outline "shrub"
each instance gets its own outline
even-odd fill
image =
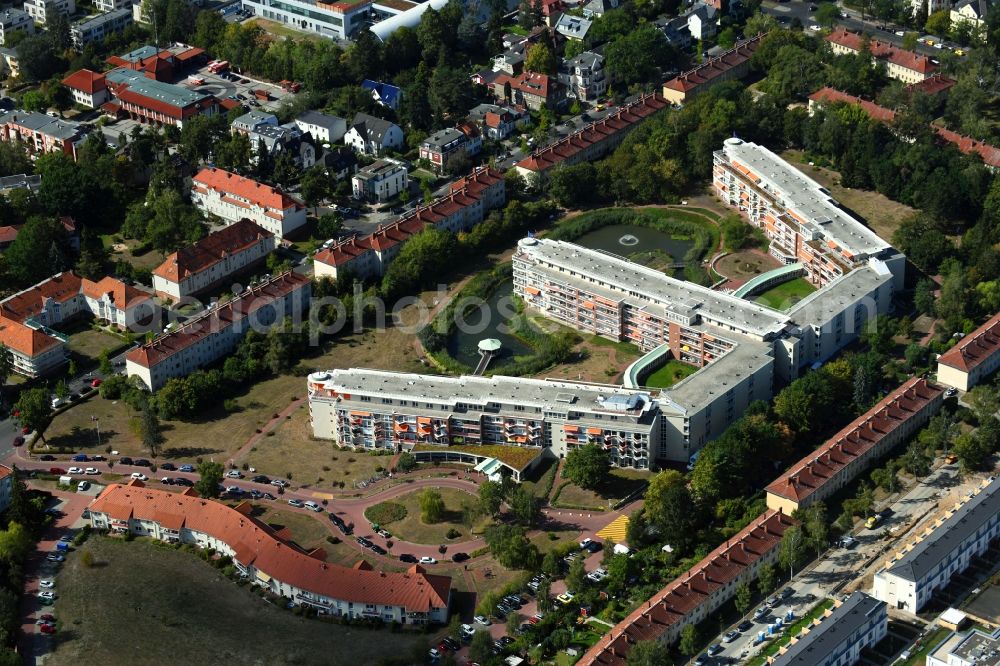
[[[274,431],[270,431],[268,432],[267,432],[266,436],[271,437],[275,436],[275,432]]]
[[[407,516],[407,508],[402,504],[394,502],[382,502],[366,509],[365,513],[365,517],[372,522],[382,525],[401,520]]]
[[[455,539],[461,536],[461,532],[454,528],[450,528],[446,533],[446,538],[451,539]]]
[[[95,565],[93,553],[89,550],[83,552],[81,556],[81,561],[84,567],[91,568]]]

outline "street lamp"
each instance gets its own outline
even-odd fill
[[[92,422],[95,422],[97,435],[98,447],[99,449],[101,446],[101,441],[99,421],[99,417],[92,415],[90,418]]]

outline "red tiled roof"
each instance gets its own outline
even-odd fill
[[[0,465],[0,479],[6,478],[6,477],[11,475],[14,472],[11,468],[4,465]]]
[[[872,39],[869,43],[869,48],[874,58],[886,60],[901,67],[924,74],[929,74],[936,70],[930,58],[915,52],[899,48],[890,43]],[[843,28],[839,28],[825,37],[826,41],[837,44],[856,52],[860,51],[863,43],[862,36]]]
[[[5,244],[12,243],[17,237],[21,225],[13,225],[11,226],[0,226],[0,244]]]
[[[194,183],[223,194],[228,194],[246,200],[258,207],[284,210],[291,207],[300,208],[301,204],[278,189],[221,169],[213,168],[203,168],[193,179]]]
[[[33,329],[17,321],[0,316],[0,343],[15,351],[28,357],[33,357],[54,347],[61,344],[57,339],[48,335],[41,331]]]
[[[702,64],[664,83],[664,87],[684,92],[688,92],[696,88],[709,84],[715,79],[737,66],[742,65],[751,58],[764,35],[760,34],[736,45],[728,51],[706,61]]]
[[[998,313],[977,329],[963,338],[954,346],[938,358],[939,363],[968,373],[1000,350],[1000,313]]]
[[[153,270],[153,275],[172,282],[179,282],[190,275],[201,272],[222,261],[225,257],[242,252],[264,239],[273,237],[273,234],[247,219],[243,219],[211,234],[202,239],[167,256],[163,263]]]
[[[996,168],[1000,166],[1000,149],[994,146],[940,127],[934,127],[936,133],[942,138],[951,143],[955,144],[962,153],[967,154],[978,154],[986,165]]]
[[[838,474],[855,460],[865,455],[883,439],[906,422],[943,393],[943,389],[930,385],[924,378],[914,377],[887,396],[870,410],[853,421],[821,446],[793,465],[790,469],[766,487],[767,493],[800,502],[826,484],[836,478]]]
[[[478,200],[483,190],[503,180],[503,175],[491,168],[479,168],[469,175],[451,184],[449,193],[426,206],[419,206],[388,225],[380,227],[369,236],[353,237],[318,253],[314,257],[314,261],[335,267],[346,264],[369,251],[384,251],[422,231],[426,224],[436,223]]]
[[[542,172],[566,160],[592,145],[601,142],[620,131],[626,130],[668,105],[659,93],[653,93],[644,96],[630,105],[621,107],[613,114],[600,121],[593,123],[574,133],[554,143],[536,150],[518,162],[517,166],[533,171]]]
[[[845,103],[859,106],[866,111],[868,115],[882,122],[888,123],[893,121],[895,117],[895,112],[887,108],[874,103],[835,89],[829,87],[825,87],[809,96],[809,100],[824,103]]]
[[[935,74],[917,83],[911,84],[905,89],[910,92],[914,92],[918,91],[930,95],[935,95],[948,90],[956,84],[956,81],[940,74]]]
[[[738,533],[719,546],[693,567],[658,592],[602,637],[577,663],[581,666],[624,666],[630,646],[639,641],[657,639],[671,626],[700,606],[710,594],[731,582],[747,567],[778,546],[785,529],[796,523],[791,518],[769,509]]]
[[[79,90],[91,95],[95,93],[106,89],[107,85],[104,74],[95,72],[88,69],[81,69],[63,79],[62,83],[69,88]]]
[[[129,485],[111,484],[90,505],[90,512],[105,514],[117,521],[140,519],[155,521],[163,527],[178,531],[183,528],[209,535],[229,545],[235,553],[235,558],[241,565],[250,566],[280,582],[333,599],[355,603],[403,607],[408,612],[426,612],[449,606],[451,577],[428,574],[418,566],[411,567],[404,573],[376,571],[369,567],[350,568],[321,561],[322,550],[309,554],[280,537],[274,530],[250,516],[248,504],[231,508],[219,502],[203,499],[188,490],[181,494],[147,488],[138,483]]]
[[[191,47],[175,56],[178,61],[183,62],[205,54],[205,50],[197,47]]]
[[[548,75],[525,71],[515,77],[504,74],[496,78],[493,83],[495,87],[502,87],[505,83],[509,82],[513,91],[519,91],[525,95],[531,95],[547,99],[549,98],[552,79]]]
[[[0,316],[21,322],[41,312],[46,301],[50,298],[61,303],[65,303],[78,296],[81,290],[82,278],[70,270],[56,275],[30,288],[12,296],[0,303]]]
[[[308,278],[292,272],[286,272],[265,283],[253,287],[234,299],[187,323],[176,331],[163,335],[128,352],[126,359],[147,368],[151,368],[173,355],[209,336],[245,318],[260,309],[299,289],[307,287],[311,282]]]
[[[82,279],[82,290],[85,295],[96,300],[103,298],[105,294],[111,294],[111,298],[116,308],[123,310],[134,306],[151,298],[149,294],[129,286],[115,278],[108,276],[97,282],[86,279]]]

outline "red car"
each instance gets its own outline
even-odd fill
[[[57,630],[55,626],[48,624],[43,624],[39,626],[39,630],[44,634],[55,634]]]
[[[97,388],[101,385],[102,381],[101,379],[97,378],[96,378],[92,380],[91,385],[92,388]]]
[[[54,467],[49,469],[50,474],[60,474],[58,475],[66,474],[66,470],[62,468]]]
[[[30,428],[29,428],[25,426],[25,427],[22,428],[21,433],[25,435],[29,434],[31,432]]]

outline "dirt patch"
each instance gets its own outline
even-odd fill
[[[84,568],[78,553],[70,558],[57,580],[59,598],[55,605],[60,631],[52,643],[53,651],[46,661],[51,666],[66,666],[84,663],[146,665],[173,663],[216,665],[221,663],[321,665],[334,664],[347,666],[364,663],[409,663],[426,651],[426,639],[419,635],[358,629],[304,619],[264,601],[246,587],[240,587],[195,555],[139,540],[130,542],[94,537],[81,550],[92,553],[97,566]]]
[[[903,220],[919,211],[915,209],[894,201],[874,191],[845,188],[840,185],[840,174],[833,170],[816,166],[809,166],[802,152],[788,150],[780,155],[805,174],[827,188],[835,199],[862,218],[872,230],[884,240],[891,242],[892,236]]]

